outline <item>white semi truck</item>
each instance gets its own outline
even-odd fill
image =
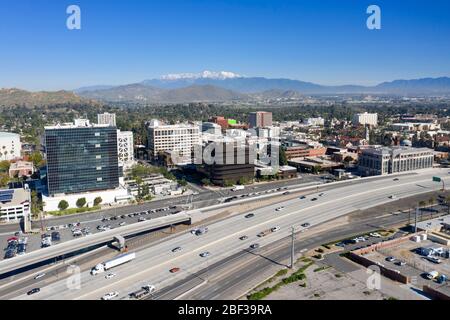
[[[100,273],[102,273],[115,267],[124,264],[133,260],[137,257],[135,253],[129,253],[127,254],[123,254],[105,262],[101,263],[97,265],[93,268],[91,270],[91,275],[96,275]]]

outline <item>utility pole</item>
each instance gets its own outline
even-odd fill
[[[295,230],[293,226],[291,230],[292,231],[291,238],[291,257],[290,268],[292,269],[294,268],[294,264],[295,246]]]
[[[418,232],[417,231],[417,219],[419,208],[416,208],[415,217],[415,224],[414,233]]]

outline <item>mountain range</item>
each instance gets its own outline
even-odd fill
[[[397,80],[390,82],[384,82],[375,86],[346,85],[336,86],[326,86],[308,82],[283,78],[275,79],[260,77],[246,77],[230,72],[217,72],[205,71],[199,74],[188,73],[184,74],[171,74],[157,79],[145,80],[140,83],[121,86],[100,86],[80,88],[74,91],[82,97],[112,102],[136,102],[159,103],[197,102],[201,101],[206,102],[238,100],[269,99],[276,99],[281,98],[296,99],[303,95],[328,94],[386,94],[406,96],[411,95],[431,95],[450,94],[450,78],[446,77],[436,78],[428,78],[409,80]]]
[[[434,95],[450,95],[450,77],[416,79],[410,80],[397,80],[390,82],[384,82],[374,86],[347,85],[335,86],[326,86],[309,82],[282,78],[274,79],[259,77],[247,77],[231,72],[223,71],[219,72],[205,71],[200,73],[169,74],[158,79],[145,80],[139,83],[115,86],[111,85],[98,85],[80,88],[72,91],[40,92],[31,92],[18,89],[0,89],[0,106],[19,105],[34,106],[67,103],[92,103],[99,102],[149,104],[154,103],[224,102],[241,101],[297,100],[306,95],[347,94],[383,94],[403,96]]]

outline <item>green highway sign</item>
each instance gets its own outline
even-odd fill
[[[433,182],[441,182],[442,181],[440,177],[435,177],[437,176],[433,177]]]

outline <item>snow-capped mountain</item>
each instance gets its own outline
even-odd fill
[[[178,80],[186,80],[190,79],[194,80],[199,79],[204,79],[223,80],[228,79],[239,78],[242,76],[240,75],[232,72],[224,71],[219,71],[219,72],[204,70],[206,71],[204,71],[200,73],[187,73],[173,74],[169,74],[161,76],[161,80],[173,81]]]

